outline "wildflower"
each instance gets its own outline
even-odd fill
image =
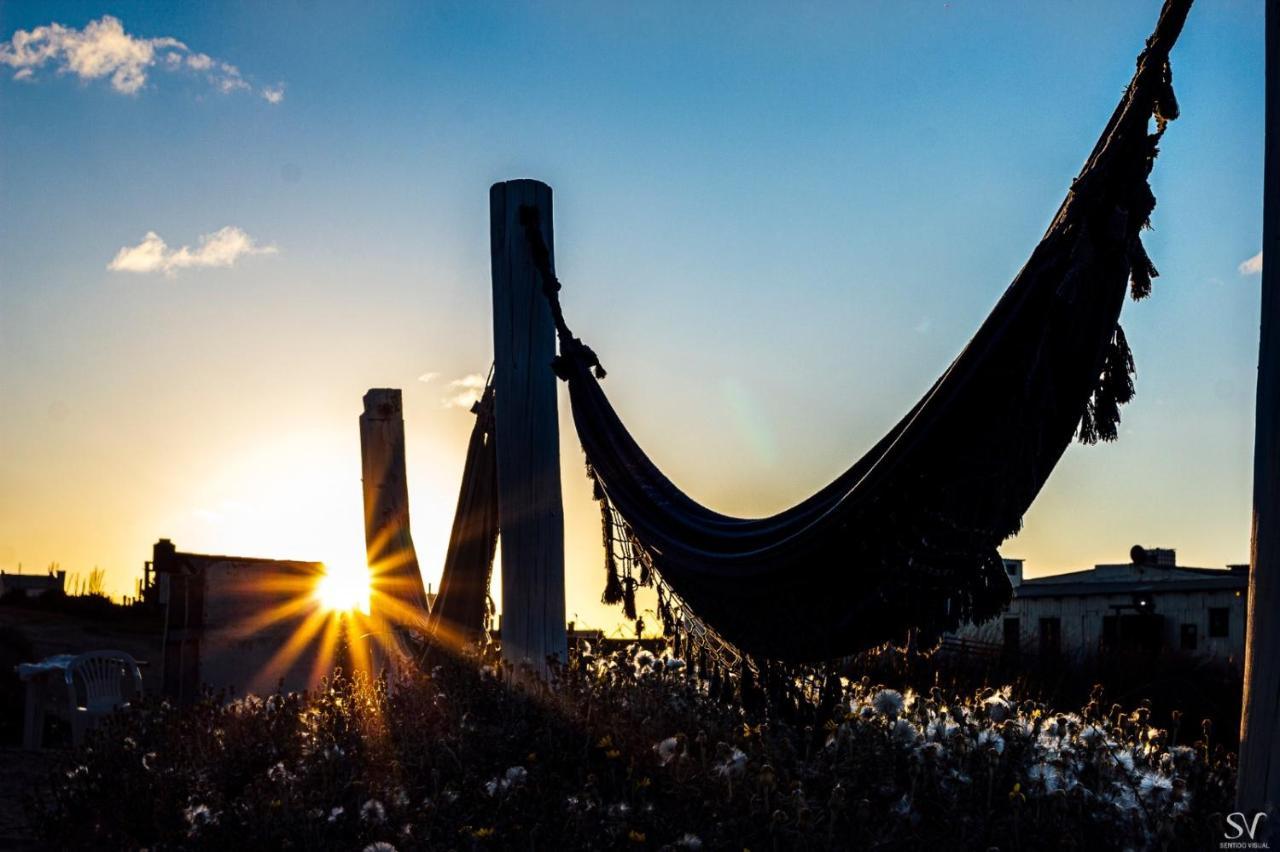
[[[1003,753],[1005,746],[1005,742],[1002,736],[992,729],[984,729],[977,735],[976,742],[977,746],[981,749],[989,749],[997,754]]]
[[[396,847],[389,843],[384,841],[377,841],[364,847],[363,852],[397,852]]]
[[[646,840],[646,834],[637,830],[633,829],[629,831],[628,836],[631,841],[637,843],[644,843]]]
[[[881,716],[892,717],[898,715],[904,707],[903,695],[899,692],[891,689],[881,689],[872,699],[872,706]]]
[[[677,756],[680,746],[679,739],[674,736],[665,739],[654,746],[662,765],[666,765]]]
[[[153,770],[157,755],[155,752],[147,752],[142,758],[141,762],[144,769],[148,771]]]
[[[189,828],[188,833],[193,836],[202,827],[216,823],[216,817],[205,804],[198,804],[193,806],[188,806],[184,811],[184,816]]]
[[[1173,789],[1173,783],[1171,778],[1155,772],[1145,771],[1141,776],[1139,783],[1139,793],[1146,798],[1161,798],[1171,793]]]
[[[490,837],[494,834],[494,829],[491,827],[480,827],[482,828],[475,829],[471,832],[473,837],[477,839],[484,839]]]
[[[727,778],[739,776],[745,771],[747,760],[746,754],[736,747],[731,747],[727,752],[723,760],[715,766],[715,772],[722,777]]]
[[[655,665],[655,656],[649,651],[642,648],[635,655],[632,662],[636,673],[639,676],[653,670]]]
[[[80,764],[73,769],[65,772],[66,778],[73,780],[82,776],[87,776],[89,771],[86,765]]]
[[[691,850],[700,850],[702,847],[702,841],[697,835],[690,833],[685,833],[676,841],[674,845],[681,848]]]
[[[944,716],[940,716],[929,723],[926,732],[927,737],[934,740],[945,740],[955,734],[959,729],[959,724]]]
[[[910,744],[915,742],[919,737],[919,732],[914,725],[905,719],[897,719],[891,729],[892,738],[899,742]]]
[[[333,823],[337,821],[339,817],[343,814],[345,810],[343,806],[339,805],[334,807],[330,812],[327,819],[328,822]]]
[[[386,815],[385,806],[378,799],[369,799],[362,807],[360,813],[362,821],[377,824],[385,823]]]
[[[287,783],[293,779],[293,775],[287,769],[282,761],[271,767],[267,772],[269,780],[278,783]]]
[[[527,770],[521,766],[512,766],[506,771],[503,781],[504,787],[509,787],[523,784],[527,778]]]
[[[1096,725],[1087,725],[1080,733],[1080,738],[1086,745],[1093,746],[1097,745],[1105,741],[1107,737],[1105,730]]]
[[[1060,776],[1058,770],[1052,765],[1045,763],[1041,763],[1029,767],[1027,774],[1029,779],[1041,784],[1046,792],[1052,792],[1060,788]]]

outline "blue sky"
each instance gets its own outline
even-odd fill
[[[117,591],[126,591],[155,538],[171,535],[181,548],[333,560],[360,552],[357,412],[366,387],[405,388],[414,530],[428,581],[439,574],[470,416],[444,403],[452,382],[489,366],[487,188],[494,180],[536,176],[555,187],[557,264],[571,323],[609,365],[608,391],[639,438],[677,482],[717,509],[744,514],[772,512],[808,494],[857,457],[911,404],[962,347],[1032,249],[1127,82],[1160,3],[644,4],[554,3],[192,4],[0,3],[0,42],[55,22],[78,31],[110,14],[132,39],[179,39],[182,68],[167,71],[162,47],[135,92],[46,63],[18,80],[0,65],[0,394],[0,569],[103,566]],[[1172,61],[1183,117],[1169,128],[1152,182],[1160,202],[1146,244],[1162,274],[1149,301],[1126,307],[1123,321],[1138,362],[1137,392],[1115,445],[1070,450],[1006,554],[1026,557],[1032,574],[1121,559],[1132,543],[1178,547],[1183,563],[1217,565],[1246,559],[1259,276],[1238,270],[1261,246],[1263,3],[1220,0],[1194,8]],[[597,521],[569,420],[563,424],[570,610],[597,624],[617,620],[600,607]],[[150,232],[189,257],[165,273],[108,269]],[[229,226],[262,252],[201,253],[200,238]]]

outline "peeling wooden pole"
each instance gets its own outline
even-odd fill
[[[495,425],[502,582],[501,640],[504,659],[515,665],[526,664],[544,673],[548,656],[566,660],[563,515],[560,478],[556,380],[551,367],[556,351],[554,324],[520,219],[521,207],[534,207],[554,265],[551,187],[532,179],[495,183],[490,192],[494,339]]]
[[[394,625],[422,629],[427,617],[427,599],[410,531],[405,456],[405,442],[401,391],[397,389],[371,389],[363,396],[364,410],[359,419],[361,443],[366,549],[373,594],[371,610]]]
[[[1280,0],[1266,0],[1265,155],[1260,337],[1255,426],[1253,505],[1247,630],[1237,798],[1237,808],[1247,819],[1259,812],[1267,812],[1257,839],[1280,836],[1280,826],[1272,825],[1278,816],[1275,808],[1280,801]]]

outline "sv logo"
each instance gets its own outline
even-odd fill
[[[1249,839],[1253,840],[1261,819],[1268,815],[1264,812],[1259,812],[1253,815],[1251,820],[1247,819],[1242,812],[1234,812],[1226,816],[1226,821],[1229,827],[1226,837],[1232,840],[1240,839],[1247,833]],[[1230,832],[1234,830],[1234,835]]]

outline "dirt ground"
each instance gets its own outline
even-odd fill
[[[94,620],[52,611],[36,610],[13,606],[0,606],[0,626],[19,630],[31,645],[33,662],[55,654],[76,653],[92,650],[119,650],[127,652],[141,662],[145,689],[150,692],[158,689],[161,664],[161,624],[158,618],[147,620]],[[23,797],[47,776],[65,750],[65,746],[56,746],[38,751],[26,751],[15,745],[0,746],[0,849],[34,850],[44,848],[36,840],[28,824],[23,807]],[[0,680],[0,689],[12,689],[13,680]]]
[[[57,751],[28,752],[18,748],[6,747],[0,749],[0,849],[33,850],[45,848],[38,843],[28,823],[23,806],[23,799],[28,792],[37,787],[53,768],[59,756]]]

